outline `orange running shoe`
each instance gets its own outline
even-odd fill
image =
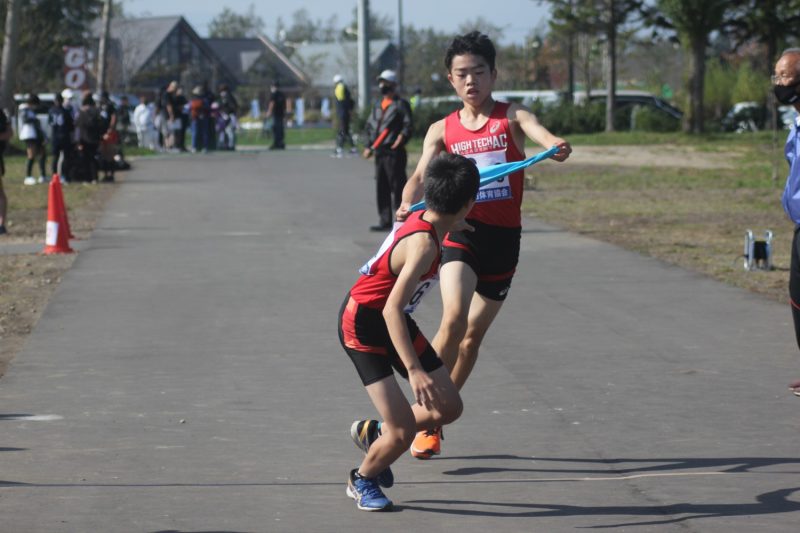
[[[416,458],[426,460],[435,455],[439,455],[441,450],[441,440],[443,440],[443,432],[441,427],[437,427],[432,430],[418,432],[414,440],[410,449],[412,456]]]

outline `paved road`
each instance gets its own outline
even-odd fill
[[[797,444],[800,401],[787,393],[786,384],[800,373],[787,307],[641,256],[528,220],[523,238],[522,263],[508,303],[488,338],[475,373],[464,391],[466,415],[446,432],[443,457],[424,463],[404,456],[394,468],[399,483],[388,492],[400,512],[378,515],[359,512],[344,494],[344,475],[361,457],[347,436],[351,420],[375,414],[335,335],[335,321],[341,298],[382,236],[366,231],[376,221],[370,164],[353,159],[331,160],[325,152],[214,155],[140,161],[115,195],[94,234],[63,281],[24,348],[0,382],[0,532],[152,532],[156,531],[339,532],[343,531],[554,532],[593,529],[616,531],[786,532],[796,530],[800,512],[800,457]],[[430,335],[438,323],[438,298],[434,295],[420,307],[419,322]]]

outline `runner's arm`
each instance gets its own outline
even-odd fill
[[[420,200],[423,195],[423,180],[424,172],[431,160],[441,152],[445,150],[444,139],[444,120],[440,120],[430,126],[423,142],[423,148],[421,156],[414,172],[409,178],[403,190],[401,204],[396,213],[397,220],[403,221],[407,218],[410,206]]]
[[[551,159],[561,162],[567,159],[572,151],[570,144],[565,140],[554,135],[541,124],[531,110],[524,106],[514,103],[509,107],[508,118],[518,123],[522,131],[526,136],[546,149],[557,146],[560,151]]]
[[[405,308],[412,297],[420,279],[430,268],[438,252],[436,244],[429,234],[419,233],[405,238],[395,247],[390,262],[392,269],[396,271],[399,265],[398,278],[387,300],[383,314],[392,343],[408,373],[408,379],[416,401],[421,405],[429,406],[438,404],[438,396],[432,380],[422,367],[407,326]]]

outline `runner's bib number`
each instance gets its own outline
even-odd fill
[[[415,291],[404,310],[405,314],[412,314],[425,295],[429,290],[437,285],[439,278],[438,273],[436,275],[419,283]]]
[[[377,252],[359,269],[359,273],[363,275],[371,275],[372,268],[375,263],[391,246],[394,241],[395,232],[402,226],[402,222],[395,221],[392,230],[382,243]],[[411,314],[419,304],[426,293],[438,283],[438,274],[430,278],[420,282],[416,288],[409,302],[404,309],[405,314]]]
[[[509,177],[504,177],[480,187],[476,198],[476,203],[503,200],[507,200],[512,198],[512,192]],[[495,151],[470,154],[467,157],[473,160],[478,168],[482,168],[499,164],[506,163],[506,153],[503,149],[502,151]]]

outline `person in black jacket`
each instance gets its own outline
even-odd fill
[[[405,147],[412,133],[412,115],[409,103],[397,94],[397,76],[393,70],[384,70],[377,79],[383,99],[375,104],[366,125],[366,133],[368,144],[363,153],[363,157],[368,159],[375,154],[377,204],[379,216],[379,224],[369,228],[373,231],[384,231],[392,228],[393,215],[400,205],[402,198],[402,192],[407,180],[406,166],[407,158]]]
[[[13,132],[10,121],[4,111],[0,108],[0,236],[7,233],[5,225],[7,209],[7,198],[3,186],[3,178],[5,174],[5,169],[3,155],[7,143],[12,136]]]
[[[74,122],[71,110],[64,106],[64,97],[60,94],[55,94],[55,102],[49,113],[49,123],[51,127],[52,163],[52,174],[58,174],[63,182],[69,181],[69,166],[71,161],[72,149],[72,142],[74,130]]]
[[[72,179],[77,179],[84,181],[97,182],[98,164],[97,156],[99,146],[107,124],[102,118],[91,93],[87,91],[83,97],[80,110],[75,122],[76,127],[79,133],[78,138],[78,147],[80,164],[75,176],[71,176]]]

